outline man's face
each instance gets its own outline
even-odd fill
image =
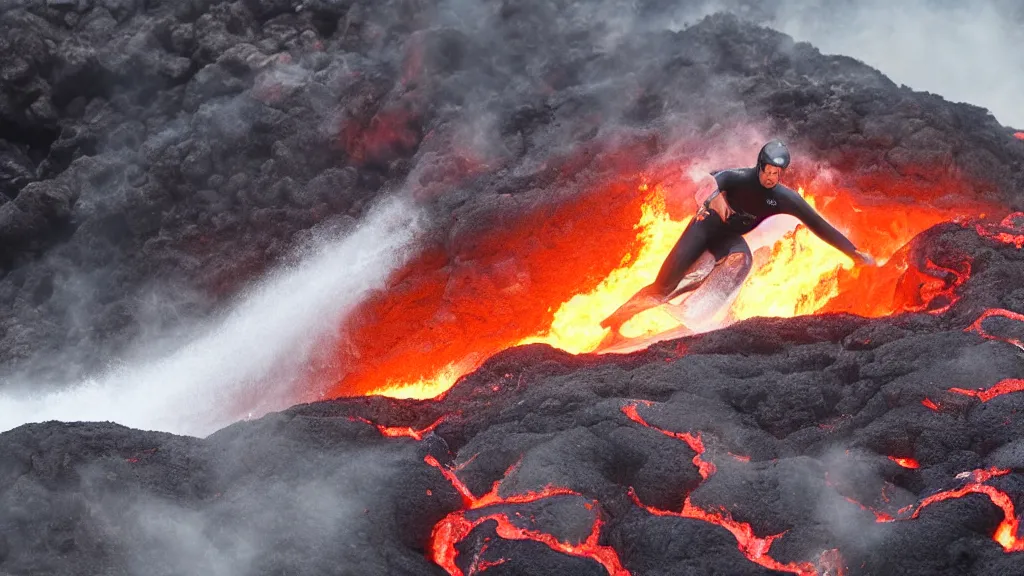
[[[766,165],[759,173],[760,184],[766,188],[772,189],[779,182],[782,173],[782,169],[776,166],[770,165]]]

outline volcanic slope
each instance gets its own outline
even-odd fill
[[[479,6],[464,2],[307,1],[63,2],[24,0],[0,8],[0,51],[4,56],[0,112],[0,353],[4,372],[16,373],[29,367],[66,372],[69,380],[118,358],[125,344],[205,317],[323,230],[347,229],[381,196],[399,189],[436,208],[442,261],[455,260],[476,233],[513,214],[528,214],[553,199],[577,198],[622,171],[634,174],[652,159],[704,158],[710,169],[750,161],[750,149],[769,134],[787,138],[805,167],[824,161],[855,182],[859,176],[904,178],[942,188],[949,173],[980,178],[987,184],[973,194],[1024,208],[1013,191],[1021,187],[1020,144],[984,110],[898,87],[880,73],[850,58],[822,56],[813,46],[721,14],[675,33],[665,26],[705,2],[662,1],[577,3],[543,0],[511,0]],[[626,142],[629,154],[600,154]]]
[[[994,222],[954,221],[931,228],[912,242],[912,261],[933,273],[918,284],[926,312],[874,319],[842,315],[750,320],[721,331],[660,344],[626,357],[573,356],[539,344],[508,350],[491,358],[436,402],[354,398],[308,404],[236,424],[201,439],[92,423],[25,424],[0,436],[0,571],[16,574],[266,574],[770,574],[1019,574],[1022,563],[1019,512],[1024,504],[1021,352],[1024,272],[1019,217]],[[82,25],[125,43],[123,54],[147,54],[147,37],[190,56],[153,63],[154,84],[136,101],[105,92],[4,109],[7,124],[50,127],[22,132],[12,201],[3,207],[7,275],[3,294],[16,303],[3,338],[10,358],[64,343],[54,266],[88,256],[118,256],[110,294],[85,308],[98,319],[119,318],[107,331],[130,334],[126,290],[154,273],[181,269],[224,290],[256,273],[243,265],[220,269],[243,248],[263,251],[243,261],[258,269],[286,243],[270,241],[313,226],[321,212],[274,208],[293,190],[352,191],[362,202],[407,179],[442,217],[439,229],[456,251],[505,213],[529,214],[554,187],[569,200],[606,175],[599,143],[643,143],[629,167],[678,154],[672,142],[703,143],[691,149],[724,161],[714,143],[756,120],[847,177],[904,178],[943,196],[1021,209],[1023,143],[979,109],[898,88],[880,74],[846,58],[827,58],[776,33],[718,15],[682,32],[629,35],[612,55],[597,59],[594,22],[548,18],[554,8],[544,2],[504,2],[502,30],[539,50],[528,88],[514,84],[493,114],[505,150],[488,173],[441,140],[390,128],[408,112],[437,134],[458,134],[459,117],[444,116],[464,95],[474,35],[446,29],[414,34],[415,18],[397,19],[408,3],[345,4],[345,26],[337,3],[254,2],[188,3],[183,12],[140,14],[116,2],[75,17],[70,4],[31,2],[2,16],[43,38]],[[349,62],[389,53],[383,37],[412,39],[390,57],[411,64],[381,69],[367,95],[366,125],[380,130],[344,132],[341,159],[317,155],[320,143],[301,113],[321,107],[279,104],[317,93],[317,81],[265,85],[248,65],[243,36],[269,56],[326,41],[325,62],[343,46],[363,46]],[[140,134],[121,132],[117,157],[160,134],[180,107],[195,115],[204,99],[240,94],[261,138],[219,141],[210,166],[199,137],[168,147],[130,172],[99,170],[111,156],[85,146],[67,167],[46,151],[62,113],[96,102],[80,118],[118,118],[115,107],[166,106]],[[175,209],[128,222],[149,226],[126,235],[95,200],[105,173],[148,178],[147,200],[123,206],[151,206],[155,197]],[[36,87],[5,83],[22,99],[48,94],[33,73],[51,70],[50,63],[23,60],[3,70]],[[234,176],[254,169],[264,179],[229,192],[238,202],[219,220],[205,206]],[[406,92],[391,85],[406,74],[418,77],[417,106],[380,113],[379,104]],[[75,71],[73,53],[96,37],[75,33],[59,71]],[[86,72],[127,63],[106,57],[86,60]],[[608,133],[594,105],[620,112]],[[187,116],[183,134],[196,135],[206,116]],[[980,186],[948,186],[950,174],[979,181]],[[464,188],[434,177],[473,174]],[[312,167],[282,156],[294,145]],[[333,215],[357,204],[323,201]],[[154,21],[164,26],[137,36],[127,33]],[[53,94],[79,85],[71,73]],[[312,175],[336,166],[326,185]],[[681,134],[661,134],[669,125],[690,126]],[[307,172],[285,177],[281,165]],[[273,192],[270,199],[237,190]],[[621,73],[647,62],[636,76]],[[200,234],[221,222],[220,234]]]
[[[230,426],[203,439],[132,430],[112,424],[28,424],[0,435],[0,569],[11,574],[147,573],[528,574],[1021,574],[1024,543],[1018,520],[1024,501],[1024,315],[1024,252],[982,227],[946,223],[923,234],[915,249],[941,266],[969,260],[972,270],[949,311],[873,319],[844,315],[748,320],[719,331],[669,342],[626,356],[569,355],[541,344],[515,348],[493,357],[435,402],[366,397],[317,402]]]

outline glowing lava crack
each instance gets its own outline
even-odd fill
[[[779,534],[762,537],[756,536],[753,527],[748,523],[735,521],[727,510],[707,511],[692,504],[690,495],[686,496],[681,511],[664,510],[643,504],[631,489],[630,494],[636,504],[652,514],[660,516],[674,516],[704,521],[725,528],[736,538],[739,550],[751,561],[766,568],[806,576],[818,576],[827,563],[830,569],[836,558],[836,552],[832,550],[823,552],[817,565],[809,562],[782,564],[768,555],[773,542],[783,535]],[[683,433],[668,431],[649,424],[638,412],[636,402],[622,407],[622,412],[634,422],[686,443],[695,453],[693,462],[705,482],[717,471],[715,465],[703,459],[705,448],[700,434]]]
[[[501,481],[496,481],[489,492],[478,498],[458,479],[454,472],[444,467],[432,456],[427,455],[424,461],[440,471],[463,497],[464,509],[451,513],[439,522],[433,529],[430,546],[433,561],[454,576],[463,576],[463,572],[456,562],[458,554],[456,546],[476,528],[488,522],[496,522],[496,532],[499,537],[508,540],[527,540],[543,544],[556,551],[573,556],[589,558],[601,564],[611,576],[629,576],[629,572],[624,569],[614,549],[599,544],[602,521],[596,514],[589,534],[584,541],[576,543],[562,541],[549,534],[517,525],[502,507],[530,503],[556,496],[583,496],[569,489],[554,487],[547,487],[540,491],[503,497],[498,494]],[[481,567],[474,561],[475,568],[470,574],[482,571],[490,562]],[[495,512],[485,512],[489,507],[495,507]],[[506,477],[516,467],[512,466],[506,473]],[[587,503],[588,509],[594,509],[594,504]],[[471,517],[472,511],[481,511],[476,515]]]

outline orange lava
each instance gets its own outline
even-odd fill
[[[916,469],[920,467],[920,465],[915,459],[890,456],[888,458],[899,465],[905,468],[912,469]]]
[[[928,398],[926,398],[921,401],[922,405],[923,405],[931,410],[938,412],[940,409],[938,405]]]
[[[988,309],[983,312],[981,316],[965,329],[965,332],[975,332],[984,338],[989,339],[998,340],[1009,343],[1023,350],[1024,350],[1024,341],[1013,338],[1005,338],[989,334],[983,327],[983,324],[986,319],[996,316],[1018,321],[1024,322],[1024,314],[1022,314],[1003,309]]]
[[[531,492],[503,497],[498,495],[500,480],[496,481],[489,492],[477,498],[458,478],[454,472],[443,466],[432,456],[428,455],[424,461],[439,470],[463,498],[464,509],[451,513],[436,524],[432,532],[430,546],[432,560],[453,576],[463,576],[463,572],[456,562],[458,555],[456,545],[465,538],[477,527],[487,522],[496,522],[496,535],[507,540],[528,540],[544,544],[553,550],[573,556],[589,558],[601,564],[611,576],[630,576],[629,572],[622,566],[617,554],[613,548],[599,544],[602,519],[596,515],[591,531],[583,542],[575,543],[561,541],[549,534],[520,527],[514,524],[503,511],[467,518],[466,512],[497,505],[524,504],[559,495],[582,496],[572,490],[556,487],[548,487],[538,492]],[[477,565],[477,572],[485,569]],[[492,565],[503,561],[486,563]]]
[[[808,576],[818,576],[819,570],[814,563],[806,562],[797,563],[793,562],[784,564],[768,556],[772,543],[784,534],[777,534],[764,537],[757,536],[749,523],[735,521],[727,510],[707,511],[692,504],[690,495],[686,496],[681,511],[664,510],[643,504],[631,488],[629,494],[636,504],[652,514],[660,516],[673,516],[698,520],[721,526],[727,530],[736,538],[739,550],[752,562],[768,569]],[[635,403],[623,406],[621,410],[631,420],[641,425],[658,431],[665,435],[686,442],[695,453],[693,461],[701,476],[705,481],[717,470],[714,464],[703,459],[705,448],[700,436],[669,431],[653,426],[640,416]]]
[[[867,507],[848,497],[844,498],[862,509],[874,513],[877,522],[882,523],[911,520],[917,518],[923,509],[934,503],[952,499],[958,499],[970,494],[982,494],[986,496],[1003,511],[1004,517],[992,535],[993,540],[1002,546],[1005,552],[1024,552],[1024,538],[1019,532],[1019,523],[1012,500],[1006,493],[984,483],[993,478],[1009,474],[1010,470],[992,467],[987,469],[979,469],[959,474],[957,478],[969,481],[961,487],[936,493],[928,496],[919,502],[899,509],[895,516]]]
[[[1024,551],[1024,540],[1019,533],[1019,524],[1012,501],[1006,493],[983,483],[994,477],[1009,474],[1009,470],[992,468],[975,470],[968,475],[971,481],[960,488],[941,492],[928,496],[918,504],[906,507],[900,510],[901,515],[913,509],[910,519],[917,518],[923,508],[933,503],[951,499],[960,498],[969,494],[984,494],[997,506],[1004,512],[1004,518],[999,525],[993,535],[993,539],[1002,546],[1005,552],[1019,552]]]
[[[991,387],[986,389],[973,390],[958,388],[949,388],[950,392],[977,397],[981,402],[986,402],[998,396],[1018,392],[1024,391],[1024,379],[1004,379]]]
[[[1005,244],[1013,245],[1018,249],[1024,248],[1024,212],[1016,212],[1007,216],[1000,222],[996,225],[988,224],[976,224],[976,230],[979,235],[993,239]]]
[[[583,144],[573,156],[548,160],[555,181],[547,186],[553,199],[526,203],[514,194],[498,197],[508,210],[467,215],[466,223],[455,222],[455,232],[426,246],[420,255],[390,278],[389,285],[358,306],[345,322],[327,378],[326,398],[373,394],[420,399],[435,398],[492,355],[519,344],[542,342],[574,354],[594,351],[607,333],[598,323],[637,290],[652,281],[695,209],[694,195],[712,179],[704,174],[696,184],[689,174],[696,169],[674,158],[648,161],[650,142],[613,147],[602,143]],[[871,317],[910,311],[942,312],[955,300],[955,292],[970,274],[970,261],[950,267],[911,261],[907,243],[923,230],[942,222],[990,211],[992,207],[964,199],[972,196],[970,184],[951,179],[928,185],[865,177],[846,181],[823,172],[793,172],[786,180],[859,247],[874,255],[881,266],[871,268],[860,266],[800,226],[784,234],[797,220],[770,219],[758,241],[772,256],[751,272],[732,306],[702,330],[757,316],[789,317],[812,313],[845,312]],[[375,138],[403,144],[405,116],[382,115],[379,120],[345,140],[357,159],[378,148]],[[665,310],[654,309],[638,316],[622,327],[626,336],[656,335],[680,326]],[[935,190],[964,190],[954,199],[937,197]],[[569,197],[554,191],[569,189],[582,190]]]
[[[1014,135],[1015,138],[1022,140],[1024,140],[1024,132],[1016,132]]]
[[[381,435],[387,437],[405,437],[412,438],[418,441],[438,427],[448,416],[443,416],[427,427],[420,429],[414,429],[410,427],[390,427],[377,424],[367,419],[359,417],[350,417],[349,420],[363,422],[371,425],[377,428]]]

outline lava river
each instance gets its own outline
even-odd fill
[[[456,247],[431,246],[391,278],[389,287],[365,302],[348,318],[326,388],[319,398],[377,394],[401,398],[434,398],[460,378],[497,352],[519,344],[542,342],[572,353],[591,353],[606,334],[598,322],[637,290],[653,280],[663,260],[687,224],[696,205],[693,198],[710,179],[691,178],[698,169],[668,160],[641,165],[620,149],[604,159],[606,177],[583,194],[499,219],[485,232],[460,241]],[[790,169],[786,181],[861,248],[875,256],[879,267],[861,268],[786,215],[770,220],[749,236],[755,266],[731,308],[697,328],[701,332],[751,317],[789,317],[808,314],[846,312],[872,318],[908,311],[942,311],[952,303],[956,289],[970,274],[970,261],[943,263],[912,261],[909,242],[922,231],[941,222],[977,223],[978,231],[1006,235],[1001,241],[1016,242],[1014,222],[988,223],[984,218],[1000,209],[976,200],[971,182],[951,180],[928,184],[881,179],[876,176],[843,178],[833,172]],[[625,336],[650,336],[678,326],[678,321],[657,308],[637,316],[622,328]],[[561,178],[571,178],[572,161],[568,161]],[[936,195],[936,190],[959,191],[954,197]]]

